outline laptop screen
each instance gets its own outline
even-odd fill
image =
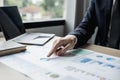
[[[19,13],[18,8],[15,6],[10,6],[6,7],[0,7],[0,26],[6,39],[7,40],[11,39],[24,33],[25,33],[25,28],[22,22],[22,20]]]

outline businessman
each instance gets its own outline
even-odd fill
[[[96,27],[98,27],[98,30],[95,41],[95,44],[103,46],[107,46],[118,49],[119,48],[120,36],[120,5],[120,0],[91,0],[90,6],[89,6],[85,15],[83,19],[79,25],[77,26],[75,30],[71,32],[67,35],[64,37],[58,39],[53,42],[52,48],[48,55],[47,56],[49,57],[54,53],[59,56],[64,55],[64,54],[67,50],[79,47],[85,44],[92,35],[93,34]]]

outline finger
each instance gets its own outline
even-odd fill
[[[62,54],[63,54],[68,50],[72,49],[72,47],[73,45],[69,43],[69,44],[66,45],[62,50]]]
[[[62,48],[61,50],[57,51],[56,55],[59,56],[61,56],[62,52]]]
[[[64,48],[63,45],[61,51],[57,52],[57,55],[61,55],[60,56],[65,54],[66,51],[73,48],[75,44],[75,42],[73,41],[72,41],[68,42],[68,43],[64,45]]]
[[[57,53],[56,52],[61,45],[59,44],[61,44],[61,40],[55,40],[53,43],[52,49],[50,51],[47,56],[48,57],[50,57],[53,53]]]
[[[53,48],[50,52],[47,57],[50,57],[54,52],[57,56],[60,52],[61,54],[62,48],[60,47],[56,49],[53,47]]]
[[[55,52],[55,48],[53,46],[52,48],[48,54],[47,57],[49,57]]]
[[[58,56],[63,56],[67,50],[72,49],[74,45],[74,43],[71,43],[67,44],[64,48],[62,45],[61,50],[56,53]]]
[[[53,48],[48,54],[47,57],[50,57],[54,52]]]

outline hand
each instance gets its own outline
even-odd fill
[[[49,57],[54,53],[59,56],[65,55],[64,54],[65,52],[70,49],[73,49],[74,45],[75,47],[76,37],[73,35],[66,35],[68,36],[57,39],[53,42],[52,48],[47,56],[48,57]]]

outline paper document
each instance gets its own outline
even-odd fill
[[[32,46],[27,47],[27,51],[25,53],[15,54],[10,56],[2,57],[1,56],[0,61],[13,68],[29,76],[30,77],[34,80],[120,80],[120,58],[118,57],[111,56],[88,50],[84,49],[79,49],[68,51],[65,56],[61,57],[55,56],[57,55],[52,55],[52,57],[48,58],[46,56],[49,51],[51,46],[44,45],[46,46],[42,47]]]
[[[11,68],[10,68],[7,66],[1,63],[0,64],[0,80],[33,80],[31,79],[25,75],[19,72],[14,70]]]

